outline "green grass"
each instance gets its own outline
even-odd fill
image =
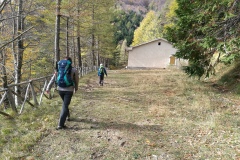
[[[5,119],[4,117],[0,117],[2,124],[0,128],[1,132],[0,133],[1,138],[0,143],[0,153],[1,157],[6,157],[3,159],[20,159],[18,158],[27,156],[33,146],[36,145],[37,141],[43,137],[48,134],[48,129],[52,127],[53,125],[53,121],[55,121],[57,117],[58,116],[51,114],[55,111],[54,110],[50,108],[45,104],[42,106],[37,107],[39,108],[33,109],[28,106],[26,106],[23,112],[23,114],[19,115],[12,120],[10,119]]]
[[[19,157],[42,160],[43,159],[97,159],[108,160],[124,159],[128,160],[135,159],[149,159],[153,158],[164,159],[190,159],[220,159],[227,160],[240,158],[239,144],[240,140],[239,95],[235,92],[223,92],[211,84],[216,84],[218,79],[209,79],[203,82],[188,77],[179,70],[173,69],[158,70],[116,70],[108,71],[109,76],[105,80],[106,84],[102,87],[98,86],[98,78],[95,72],[80,79],[79,91],[74,95],[70,107],[72,121],[66,123],[69,129],[61,131],[56,131],[57,122],[61,107],[61,103],[60,99],[56,94],[54,99],[50,100],[45,100],[43,105],[36,110],[26,109],[23,114],[13,120],[0,120],[6,123],[1,129],[0,136],[4,138],[0,140],[1,151],[2,157],[6,157],[10,159],[18,159]]]

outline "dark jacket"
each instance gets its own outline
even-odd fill
[[[98,76],[103,76],[105,74],[107,77],[107,73],[105,68],[104,67],[100,67],[98,70]]]

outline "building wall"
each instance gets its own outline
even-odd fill
[[[128,60],[128,67],[133,67],[160,68],[166,68],[170,63],[170,57],[175,54],[177,50],[169,43],[166,41],[161,39],[159,40],[158,40],[143,44],[132,48],[133,49],[129,51]]]

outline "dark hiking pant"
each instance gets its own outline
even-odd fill
[[[62,110],[61,110],[59,122],[58,126],[62,126],[63,127],[65,123],[67,117],[70,116],[69,108],[68,108],[71,101],[71,99],[73,95],[73,91],[59,91],[59,94],[63,102],[62,106]]]
[[[103,85],[104,75],[100,75],[99,78],[99,83],[102,87]]]

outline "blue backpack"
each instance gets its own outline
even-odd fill
[[[102,66],[100,69],[100,73],[101,75],[104,74],[104,68]]]
[[[71,72],[72,68],[71,62],[68,60],[60,60],[58,63],[58,69],[57,84],[60,87],[67,87],[72,86],[74,85],[73,80],[71,76]]]

